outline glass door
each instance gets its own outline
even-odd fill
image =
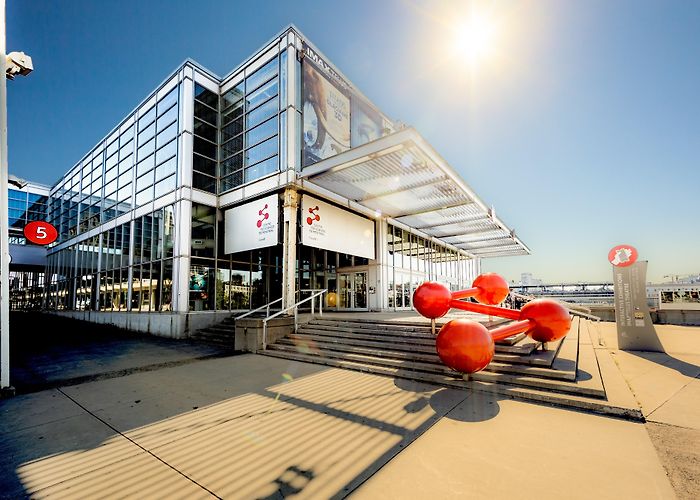
[[[338,309],[353,310],[368,310],[367,293],[367,271],[364,272],[351,272],[338,274]]]

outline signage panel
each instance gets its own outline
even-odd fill
[[[279,221],[279,199],[277,193],[266,197],[225,211],[225,233],[224,250],[227,254],[273,246],[278,243]]]
[[[619,348],[623,350],[636,350],[665,352],[656,334],[649,312],[646,296],[646,279],[647,261],[637,261],[630,264],[613,266],[615,298],[615,313]]]
[[[309,246],[372,259],[375,259],[375,243],[374,239],[375,231],[374,221],[361,217],[304,194],[302,200],[302,243]]]

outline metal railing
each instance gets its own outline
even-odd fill
[[[302,304],[311,301],[311,315],[315,314],[314,298],[319,297],[319,315],[322,315],[322,305],[323,301],[322,298],[323,294],[327,292],[327,289],[319,289],[317,290],[299,290],[299,292],[311,292],[310,296],[304,299],[298,301],[294,304],[270,316],[270,315],[263,319],[263,333],[262,340],[263,350],[266,350],[267,346],[267,325],[268,321],[292,310],[294,311],[294,332],[296,333],[298,326],[298,307]]]
[[[577,304],[570,303],[568,302],[553,298],[553,300],[560,303],[570,311],[570,313],[589,319],[597,321],[600,321],[601,318],[592,314],[590,309],[584,306]],[[512,296],[528,302],[537,298],[538,297],[526,295],[510,291],[511,296]]]
[[[280,298],[273,301],[262,306],[247,312],[239,316],[234,317],[235,320],[243,318],[255,313],[264,309],[266,309],[266,316],[270,316],[270,306],[278,302],[282,302],[282,298]]]

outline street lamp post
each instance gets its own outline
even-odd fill
[[[16,74],[26,75],[33,70],[31,58],[22,53],[16,53],[6,54],[6,23],[5,0],[0,0],[0,64],[3,70],[0,76],[0,393],[14,393],[10,383],[10,352],[9,317],[9,263],[8,212],[8,162],[7,139],[7,112],[6,79],[13,79]]]

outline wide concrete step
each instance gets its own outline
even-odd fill
[[[302,326],[298,328],[296,335],[308,340],[322,340],[334,339],[333,342],[344,342],[353,343],[365,341],[378,343],[388,345],[403,345],[402,349],[408,349],[426,347],[434,350],[435,342],[435,337],[431,335],[423,337],[416,337],[409,335],[398,335],[386,332],[378,331],[374,333],[369,333],[329,329],[320,330],[307,326]],[[508,345],[496,344],[496,352],[513,354],[518,355],[529,355],[536,349],[539,344],[529,339],[526,339],[515,345]]]
[[[271,350],[279,346],[289,347],[299,351],[316,353],[322,355],[329,351],[334,351],[344,353],[352,353],[368,355],[385,358],[392,358],[397,360],[416,361],[443,365],[434,348],[429,352],[404,351],[388,348],[377,348],[357,346],[336,343],[316,342],[312,344],[304,341],[296,341],[292,338],[281,339],[275,344],[270,345]],[[575,373],[564,371],[555,370],[551,368],[509,363],[509,359],[503,360],[500,355],[496,354],[493,361],[484,369],[495,372],[526,375],[546,378],[556,380],[575,380]]]
[[[433,340],[435,337],[431,330],[420,331],[385,328],[381,324],[373,325],[368,325],[359,327],[347,325],[334,325],[312,321],[305,324],[299,327],[307,332],[322,332],[326,331],[333,332],[341,332],[380,336],[385,337],[405,337],[415,339],[426,339]],[[498,344],[507,345],[513,345],[526,338],[526,334],[518,334],[498,342]]]
[[[473,380],[466,381],[459,377],[409,370],[403,367],[395,367],[376,365],[342,359],[268,349],[260,354],[305,362],[320,364],[387,376],[433,383],[447,387],[502,394],[515,399],[538,402],[562,407],[579,409],[606,415],[610,415],[629,419],[642,421],[643,417],[639,409],[616,406],[603,399],[590,397],[582,395],[566,394],[535,388],[515,386],[500,382],[490,382]]]
[[[470,377],[474,380],[505,383],[526,387],[530,387],[570,394],[581,394],[594,397],[604,397],[605,393],[602,388],[587,386],[564,380],[557,380],[526,374],[502,373],[485,371],[472,374]],[[405,370],[443,375],[455,377],[461,377],[460,373],[454,371],[437,360],[430,362],[411,359],[399,359],[392,357],[378,355],[374,353],[369,354],[325,349],[315,354],[323,357],[362,363],[369,365],[387,366]],[[289,353],[299,353],[299,347],[282,344],[274,344],[267,347],[271,350],[277,350]]]
[[[344,346],[353,346],[400,351],[411,353],[420,353],[435,354],[435,343],[427,344],[421,344],[405,342],[398,342],[390,343],[375,339],[369,340],[339,337],[331,335],[325,336],[296,333],[278,341],[284,343],[303,344],[309,346],[319,343],[335,344],[340,348]],[[500,346],[496,345],[495,361],[545,367],[550,367],[556,355],[556,350],[536,351],[528,355],[500,352]]]

